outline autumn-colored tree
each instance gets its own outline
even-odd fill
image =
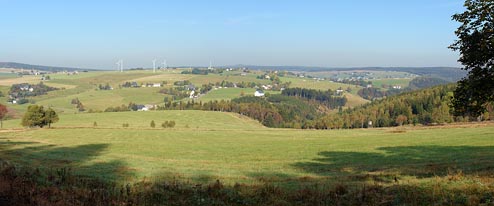
[[[4,117],[5,119],[8,113],[7,107],[5,105],[1,104],[0,105],[0,128],[4,127],[3,126],[3,123]]]
[[[396,117],[396,123],[399,125],[397,126],[402,126],[404,122],[405,122],[409,119],[404,115],[398,115],[397,119]]]

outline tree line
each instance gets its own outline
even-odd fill
[[[346,97],[335,96],[335,92],[331,90],[324,91],[312,89],[302,88],[287,88],[283,90],[281,94],[287,96],[292,96],[306,99],[307,100],[315,100],[331,109],[334,109],[345,105],[347,101]]]
[[[451,100],[455,89],[455,84],[438,86],[432,88],[409,92],[379,100],[374,101],[365,105],[346,110],[337,114],[330,114],[315,121],[310,122],[302,128],[321,129],[361,128],[374,127],[385,127],[398,126],[410,124],[421,124],[425,125],[434,124],[449,123],[457,121],[466,121],[476,119],[468,116],[454,116],[452,112]],[[485,114],[484,112],[483,120],[494,119],[492,103]]]

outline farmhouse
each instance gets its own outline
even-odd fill
[[[138,104],[137,106],[136,104],[137,110],[138,111],[142,111],[146,112],[144,111],[149,111],[149,110],[154,108],[154,106],[149,104],[144,105],[142,104]]]
[[[265,95],[263,91],[257,90],[256,91],[254,94],[255,97],[263,97]]]

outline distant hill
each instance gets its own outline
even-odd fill
[[[78,68],[68,67],[59,67],[51,66],[33,65],[20,63],[10,62],[0,62],[0,68],[5,68],[22,69],[31,70],[50,71],[52,72],[57,71],[81,71],[85,70],[90,71],[94,71],[95,69]]]
[[[233,67],[244,67],[257,70],[284,70],[288,71],[309,72],[334,71],[353,71],[357,70],[376,71],[397,71],[406,72],[419,75],[439,78],[451,82],[455,82],[466,76],[467,72],[459,68],[453,67],[353,67],[349,68],[323,67],[292,66],[267,66],[245,65],[236,65]]]

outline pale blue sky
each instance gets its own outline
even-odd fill
[[[258,65],[293,65],[339,67],[378,66],[457,66],[458,55],[447,48],[455,39],[454,32],[458,24],[451,20],[451,15],[462,11],[463,0],[401,0],[295,1],[285,0],[205,1],[110,1],[94,0],[76,1],[0,0],[1,15],[0,20],[0,61],[12,61],[33,64],[108,69],[114,69],[117,59],[124,59],[126,67],[151,67],[151,59],[162,60],[166,58],[170,66],[187,65],[208,65],[211,59],[215,65],[249,64]]]

